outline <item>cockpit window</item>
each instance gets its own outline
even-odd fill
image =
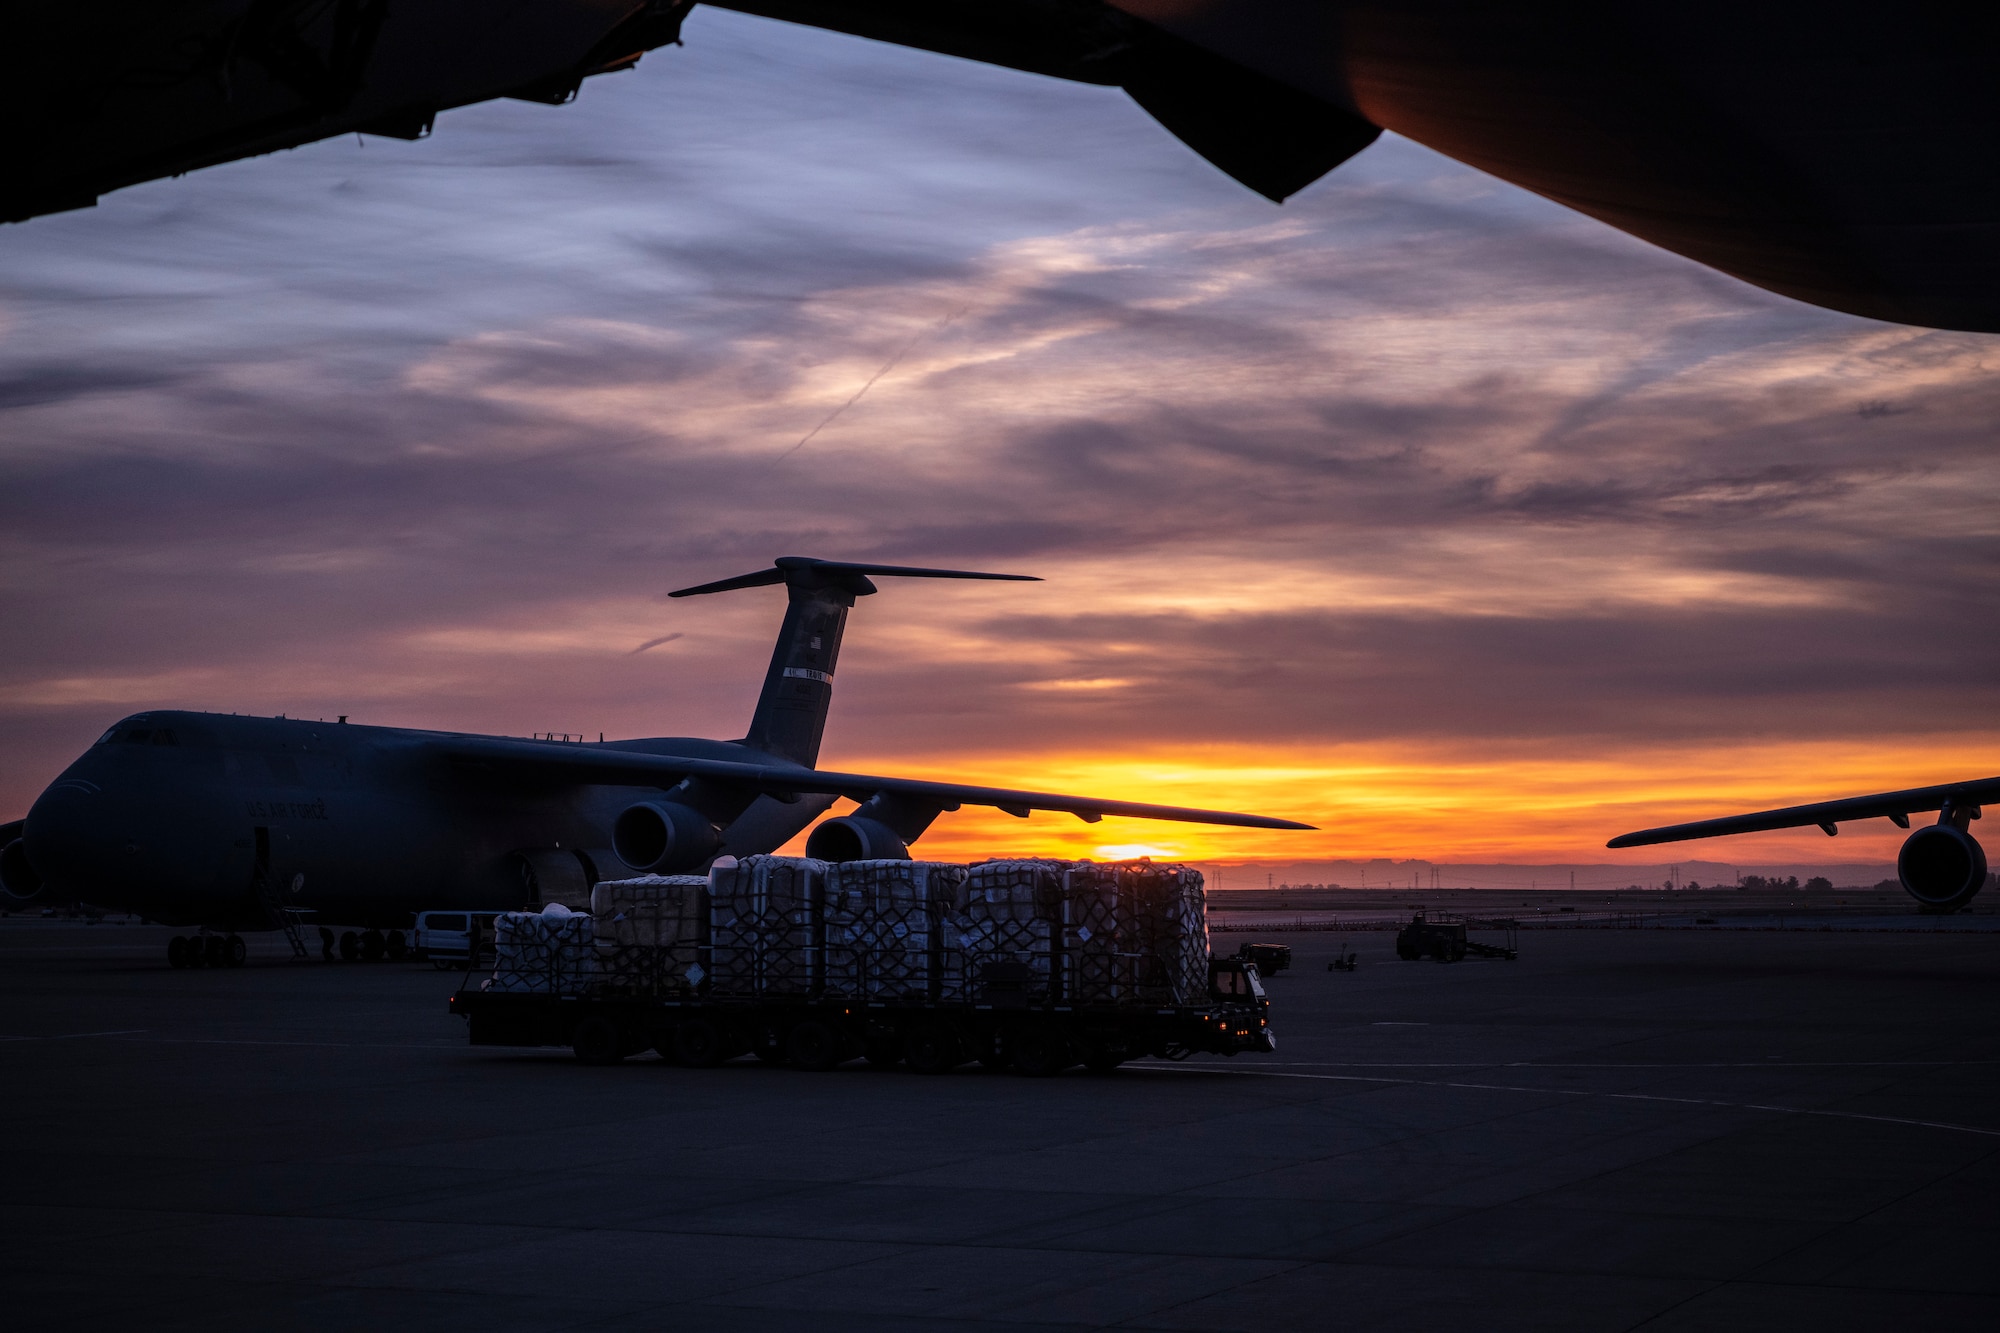
[[[106,731],[95,743],[97,745],[103,745],[111,742],[118,734],[119,728],[114,726]]]
[[[152,732],[150,728],[130,728],[124,734],[123,739],[125,743],[136,744],[145,744],[151,740]]]
[[[152,741],[154,745],[176,745],[177,741],[173,730],[163,728],[154,730]]]

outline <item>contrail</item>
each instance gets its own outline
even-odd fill
[[[643,642],[634,649],[627,655],[637,655],[655,647],[660,646],[683,637],[685,633],[677,632],[665,635]]]
[[[872,386],[896,367],[921,340],[942,330],[970,309],[969,305],[949,314],[933,328],[921,330],[890,358],[887,363],[864,383],[851,398],[834,409],[779,458],[787,458],[796,453],[866,394]]]

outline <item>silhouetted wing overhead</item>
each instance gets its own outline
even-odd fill
[[[1606,845],[1611,848],[1628,848],[1717,836],[1817,826],[1832,836],[1840,822],[1886,817],[1906,826],[1909,814],[1943,809],[1947,804],[1977,808],[2000,799],[2000,776],[1976,780],[1844,799],[1641,830],[1611,839]]]
[[[1258,815],[912,779],[816,770],[777,762],[760,763],[640,753],[607,748],[483,737],[455,737],[432,743],[440,758],[549,781],[595,784],[672,787],[685,778],[702,778],[775,795],[830,794],[863,801],[883,792],[932,804],[947,811],[966,805],[990,806],[1021,815],[1034,810],[1070,813],[1091,823],[1106,815],[1256,828],[1307,830],[1311,825]]]

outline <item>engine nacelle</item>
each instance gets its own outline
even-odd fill
[[[691,870],[708,861],[721,846],[721,838],[707,819],[689,806],[670,801],[637,803],[621,813],[613,825],[613,849],[619,859],[635,869],[650,873],[671,874]]]
[[[49,899],[48,886],[28,860],[23,840],[15,835],[0,850],[0,901],[11,907],[18,907]]]
[[[805,851],[808,857],[833,862],[872,860],[911,860],[907,844],[897,832],[882,822],[855,813],[823,821],[814,828],[808,838]]]
[[[1904,888],[1918,903],[1922,912],[1942,914],[1958,911],[1984,887],[1989,867],[1982,846],[1968,833],[1947,823],[1918,828],[1904,843],[1898,858],[1898,874]]]

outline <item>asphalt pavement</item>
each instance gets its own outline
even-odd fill
[[[683,1070],[649,1056],[615,1068],[582,1068],[561,1052],[471,1049],[444,1000],[459,978],[421,965],[293,963],[263,937],[243,970],[170,971],[158,928],[0,920],[0,1196],[8,1328],[339,1328],[788,1330],[1279,1329],[1991,1329],[2000,1280],[2000,940],[1958,933],[1523,931],[1518,962],[1398,963],[1385,932],[1351,936],[1361,969],[1329,973],[1332,934],[1269,935],[1296,948],[1294,971],[1271,980],[1279,1051],[1036,1080],[969,1069],[940,1078],[854,1066],[818,1075],[741,1062]]]

